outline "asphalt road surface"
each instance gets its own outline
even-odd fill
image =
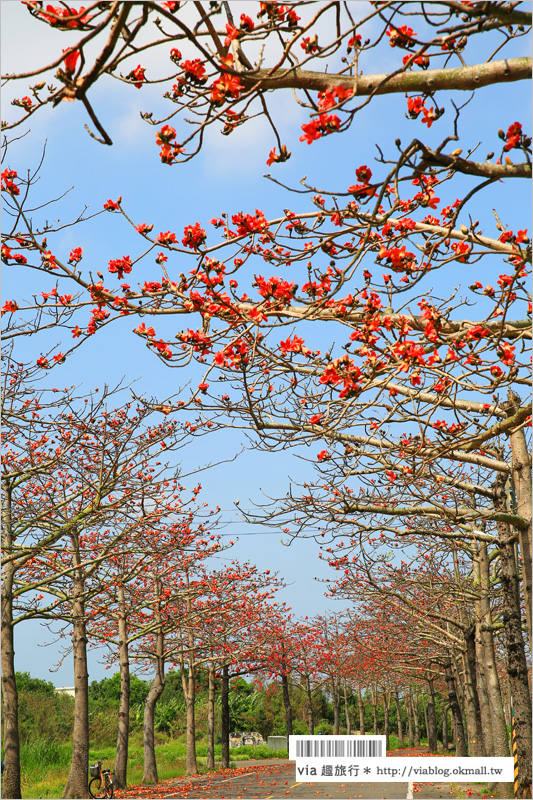
[[[454,800],[457,796],[450,783],[367,783],[343,782],[312,783],[300,781],[296,778],[294,762],[277,760],[268,762],[240,762],[239,767],[205,775],[167,780],[155,786],[130,787],[127,792],[116,792],[117,798],[139,799],[156,798],[160,800],[187,798],[210,800],[243,800],[247,798],[251,800],[311,800],[329,798],[340,800],[353,800],[357,798],[372,800],[435,800],[439,798]],[[468,796],[473,798],[490,797],[480,786],[462,786],[471,792]]]

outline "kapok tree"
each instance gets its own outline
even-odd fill
[[[174,660],[180,667],[187,714],[187,741],[186,768],[189,775],[197,773],[195,714],[195,675],[199,666],[208,664],[211,668],[211,681],[215,676],[216,667],[229,668],[234,676],[236,672],[247,673],[256,669],[257,655],[254,651],[254,630],[268,609],[267,602],[273,599],[275,591],[283,585],[276,574],[271,574],[269,570],[261,571],[255,565],[234,560],[222,569],[208,571],[204,568],[185,571],[183,592],[177,600],[173,620],[173,630],[168,638],[170,647],[174,644]],[[214,724],[210,725],[208,736],[214,746]],[[214,722],[214,706],[209,714]]]
[[[152,614],[139,614],[139,608],[143,606],[147,575],[158,575],[166,570],[169,564],[178,572],[180,567],[179,554],[203,559],[220,548],[219,537],[207,534],[202,519],[207,513],[205,509],[199,510],[197,499],[200,489],[196,486],[188,500],[183,495],[184,489],[175,478],[169,480],[154,482],[149,496],[136,499],[143,504],[148,503],[151,510],[131,531],[127,543],[125,534],[120,541],[120,547],[111,552],[101,566],[99,576],[101,590],[90,604],[88,635],[92,640],[104,644],[110,649],[108,660],[119,658],[121,686],[118,719],[117,743],[114,772],[114,785],[123,789],[127,785],[130,691],[130,645],[154,631],[157,626]],[[210,518],[210,525],[216,524],[216,519]],[[114,529],[118,525],[115,518]]]
[[[179,443],[175,423],[148,424],[152,413],[146,407],[132,408],[129,402],[117,411],[108,411],[105,404],[78,418],[71,414],[59,415],[59,421],[64,418],[66,439],[77,443],[59,462],[56,475],[49,469],[42,477],[45,491],[37,495],[39,506],[35,508],[31,487],[19,486],[17,494],[12,493],[11,502],[17,501],[18,523],[28,544],[23,552],[25,556],[13,580],[16,612],[20,618],[38,617],[60,623],[63,619],[71,635],[76,693],[72,764],[64,796],[85,797],[87,784],[89,741],[87,647],[87,631],[88,603],[102,592],[102,565],[110,555],[132,546],[132,532],[140,533],[143,521],[151,516],[151,503],[161,494],[154,478],[165,468],[160,462],[151,467],[150,461]],[[35,443],[26,441],[30,454]],[[41,532],[48,532],[48,540],[44,539]]]
[[[194,158],[203,145],[207,127],[214,124],[227,137],[253,117],[261,116],[272,131],[273,146],[267,164],[285,162],[291,155],[279,136],[268,93],[275,90],[292,89],[295,101],[312,112],[312,120],[304,126],[302,139],[309,142],[350,127],[356,115],[376,97],[396,93],[417,95],[409,110],[415,117],[422,113],[428,126],[444,112],[436,98],[451,90],[473,91],[495,84],[530,79],[531,59],[517,56],[517,40],[527,35],[532,16],[517,3],[488,6],[479,3],[439,2],[428,15],[424,6],[401,2],[376,2],[360,8],[337,2],[323,3],[297,2],[286,4],[270,1],[253,3],[245,14],[236,2],[214,4],[169,2],[94,3],[79,9],[65,5],[53,6],[33,0],[25,3],[32,18],[61,32],[80,32],[77,41],[31,72],[3,74],[2,80],[18,84],[21,94],[12,104],[21,112],[2,126],[9,131],[27,122],[48,105],[57,106],[63,99],[84,104],[91,127],[88,133],[106,145],[113,144],[105,124],[88,99],[95,82],[113,79],[145,95],[152,84],[162,84],[164,103],[161,120],[143,108],[142,117],[149,125],[163,128],[155,135],[163,163],[174,164]],[[388,73],[375,73],[381,52],[389,46],[406,53]],[[479,38],[492,34],[491,45],[482,56],[479,51]],[[168,57],[168,69],[161,71],[161,55]],[[46,83],[54,69],[55,82]],[[153,51],[160,59],[151,65]],[[311,93],[319,92],[318,103]]]
[[[43,593],[52,580],[50,574],[40,571],[39,564],[52,556],[57,557],[74,527],[80,531],[102,519],[113,507],[106,496],[116,482],[109,474],[92,471],[92,488],[88,489],[89,475],[83,476],[78,472],[95,417],[102,414],[115,393],[106,387],[98,394],[80,395],[74,390],[52,389],[42,385],[43,372],[40,368],[15,361],[12,353],[6,353],[2,390],[3,434],[2,469],[2,659],[4,716],[5,772],[3,787],[6,797],[20,797],[20,759],[18,733],[18,706],[14,668],[15,626],[27,619],[51,612],[56,605],[54,598],[47,604]],[[71,577],[73,568],[63,571]]]
[[[327,561],[343,574],[334,585],[334,592],[360,602],[362,596],[371,600],[373,608],[378,602],[410,621],[413,637],[431,641],[437,650],[446,650],[437,662],[445,667],[459,659],[465,690],[465,704],[468,721],[469,755],[510,755],[496,661],[494,635],[502,626],[496,622],[499,607],[491,608],[496,599],[490,576],[483,573],[489,565],[486,542],[468,544],[468,535],[446,541],[445,535],[440,539],[428,530],[425,537],[410,535],[394,536],[381,531],[378,536],[369,536],[368,541],[358,540],[357,554],[340,545]],[[494,571],[499,553],[495,550],[490,552]],[[475,710],[480,708],[484,711],[481,716]]]
[[[443,518],[454,525],[490,523],[498,526],[506,568],[504,584],[510,601],[503,624],[521,653],[516,574],[505,557],[515,538],[519,541],[526,606],[531,594],[531,525],[527,426],[531,407],[519,397],[529,383],[525,353],[530,336],[526,273],[531,256],[522,204],[502,210],[494,193],[500,182],[531,176],[530,138],[518,119],[503,120],[497,90],[501,78],[529,79],[529,63],[517,54],[531,16],[517,7],[445,2],[433,4],[431,16],[421,4],[373,5],[366,23],[349,17],[350,7],[263,4],[264,28],[244,19],[241,30],[229,20],[223,47],[232,47],[233,61],[220,71],[217,43],[203,64],[180,66],[174,92],[179,107],[186,86],[191,104],[206,101],[205,113],[193,127],[201,139],[207,120],[222,119],[221,109],[249,99],[232,78],[252,79],[262,113],[263,89],[304,85],[300,100],[308,105],[311,120],[303,126],[303,141],[317,149],[340,134],[363,109],[356,99],[366,90],[370,99],[389,91],[407,92],[406,113],[417,130],[407,145],[399,137],[380,148],[376,168],[356,164],[356,182],[322,188],[307,180],[299,190],[313,202],[269,220],[258,210],[213,218],[214,234],[208,234],[200,222],[187,220],[182,234],[164,230],[152,237],[151,220],[132,220],[125,201],[108,201],[105,207],[137,229],[144,248],[161,250],[162,281],[144,275],[137,257],[110,255],[110,278],[96,280],[43,243],[29,228],[6,239],[8,263],[27,252],[32,264],[93,299],[96,307],[75,336],[90,335],[124,311],[146,315],[135,331],[162,360],[177,364],[196,358],[205,371],[196,395],[204,407],[197,423],[240,424],[253,430],[266,448],[314,443],[319,463],[338,471],[332,479],[340,500],[335,525],[376,511],[394,519],[416,513],[431,524]],[[463,471],[469,466],[487,470],[474,495],[488,500],[481,513],[473,503],[459,507],[427,501],[435,481],[419,485],[415,505],[384,504],[370,485],[357,498],[360,480],[372,472],[398,487],[400,475],[408,475],[413,488],[429,468],[448,486],[467,481]],[[112,60],[127,6],[116,6],[107,24],[116,26],[104,55],[84,79],[82,57],[69,59],[70,94],[82,98],[102,67],[114,72]],[[280,42],[275,71],[257,72],[242,59],[247,37]],[[165,163],[179,161],[185,140],[165,120],[157,135]],[[312,8],[322,22],[336,12],[335,41],[325,48],[299,11]],[[466,88],[484,93],[493,123],[477,120],[454,91]],[[397,60],[386,75],[367,81],[361,70],[391,48]],[[159,319],[174,313],[191,315],[177,337],[158,334]],[[305,75],[293,63],[300,43],[308,60],[327,59],[329,70]],[[311,489],[284,507],[299,534],[302,506],[317,493]],[[191,277],[173,275],[173,262],[189,251],[197,260]],[[487,49],[483,63],[466,64],[482,32]],[[9,173],[5,187],[15,207],[20,207],[17,176]],[[530,757],[520,748],[522,791],[528,792]],[[186,35],[181,7],[173,5],[167,21]],[[61,28],[82,23],[78,18],[49,17],[43,21]],[[144,88],[147,76],[141,63],[127,80]],[[138,288],[113,284],[134,270]],[[529,716],[524,680],[520,678],[524,693],[518,725]],[[268,161],[275,163],[288,157],[280,142]],[[191,37],[198,41],[209,20],[206,16]],[[488,151],[483,161],[474,153],[481,140]],[[466,271],[473,271],[466,286],[460,288]],[[375,26],[366,42],[364,24]],[[214,84],[202,90],[204,76]],[[497,216],[487,215],[488,200]],[[38,4],[32,13],[43,18]]]

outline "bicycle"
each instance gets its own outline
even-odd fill
[[[89,767],[89,771],[92,778],[89,783],[89,793],[92,798],[113,798],[113,781],[111,775],[111,771],[108,769],[102,770],[102,762],[101,760]]]

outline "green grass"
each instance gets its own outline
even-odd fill
[[[23,798],[56,798],[61,796],[68,776],[72,751],[72,745],[39,740],[21,747]],[[156,755],[158,770],[160,780],[171,779],[185,774],[186,745],[184,735],[174,740],[162,734],[157,734]],[[142,733],[136,732],[130,736],[130,742],[128,758],[128,783],[133,786],[141,783],[143,772],[143,756]],[[232,766],[243,760],[288,758],[287,750],[277,751],[269,750],[266,745],[255,747],[249,745],[229,750]],[[90,764],[102,759],[104,766],[113,770],[115,755],[115,745],[106,745],[90,749]],[[207,744],[200,741],[196,746],[199,772],[206,772]],[[221,745],[215,745],[215,761],[220,763],[222,755]],[[390,735],[390,749],[398,749],[398,741],[395,735]]]
[[[72,753],[72,747],[70,743],[62,744],[45,740],[37,740],[31,743],[21,745],[21,765],[22,797],[27,798],[52,798],[61,796],[68,774]]]
[[[72,750],[71,744],[60,744],[45,740],[38,740],[21,748],[22,779],[22,798],[54,798],[61,797],[69,772]],[[173,739],[157,734],[156,755],[159,779],[164,780],[185,775],[186,744],[183,736],[179,739]],[[139,785],[143,774],[143,753],[142,738],[140,734],[135,734],[130,737],[128,760],[128,784]],[[287,758],[287,751],[271,751],[265,746],[244,746],[230,750],[231,762],[233,766],[240,761],[254,759]],[[105,767],[114,769],[115,746],[109,745],[90,749],[89,758],[91,764],[102,759]],[[199,771],[206,772],[207,745],[203,742],[197,742],[197,756]],[[222,745],[215,745],[215,761],[220,762],[222,757]]]

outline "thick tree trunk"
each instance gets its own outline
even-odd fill
[[[84,593],[85,589],[77,536],[72,534],[71,541],[74,566],[72,596],[70,603],[73,621],[73,634],[72,638],[74,662],[74,679],[75,695],[72,760],[69,775],[63,793],[63,798],[87,798],[88,790],[89,744],[88,678],[87,653],[87,639],[85,615]]]
[[[221,727],[222,749],[222,769],[228,769],[230,764],[229,747],[230,722],[229,707],[229,675],[228,666],[224,664],[222,671],[221,696]]]
[[[414,747],[420,748],[421,744],[420,733],[419,710],[418,705],[418,696],[416,692],[413,694],[410,688],[410,697],[412,710],[413,714],[414,734]]]
[[[338,685],[335,679],[332,679],[332,694],[334,717],[334,735],[340,735],[340,690]]]
[[[195,701],[195,674],[194,651],[194,643],[191,631],[189,634],[188,667],[187,692],[185,697],[186,703],[186,775],[192,775],[198,772],[196,753]]]
[[[467,697],[468,731],[468,756],[481,757],[485,756],[484,740],[477,682],[476,656],[475,645],[475,625],[473,624],[465,632],[465,651],[464,656],[465,678]]]
[[[349,735],[351,734],[351,723],[349,711],[348,698],[347,683],[345,679],[343,688],[344,690],[344,704],[346,727],[346,734]]]
[[[285,719],[287,736],[292,735],[293,729],[293,715],[289,691],[289,683],[287,674],[281,674],[282,688],[282,693],[285,712]]]
[[[214,746],[215,703],[215,668],[214,661],[210,661],[208,669],[208,702],[207,725],[207,761],[206,766],[208,770],[212,771],[215,769]]]
[[[415,747],[414,728],[414,724],[412,703],[412,699],[411,690],[409,689],[407,693],[404,693],[404,700],[408,723],[408,737],[410,749]]]
[[[371,695],[373,711],[373,734],[378,736],[378,728],[377,707],[378,700],[377,693],[377,686],[375,689],[371,685]]]
[[[493,625],[490,603],[490,567],[486,545],[482,544],[480,548],[474,566],[479,568],[479,602],[478,615],[480,622],[478,626],[478,639],[480,647],[480,661],[482,661],[490,716],[489,727],[490,725],[492,751],[491,755],[504,757],[510,755],[509,746],[502,698],[495,653],[494,640],[492,629]]]
[[[449,706],[444,705],[442,712],[442,738],[443,752],[447,753],[449,749],[448,732],[448,714]]]
[[[361,736],[365,736],[365,723],[364,704],[362,690],[360,685],[358,683],[357,690],[358,701],[359,711],[359,732]]]
[[[390,694],[388,690],[383,690],[383,696],[384,718],[384,733],[386,740],[385,747],[386,745],[386,750],[390,750],[390,744],[389,740],[390,734]]]
[[[404,744],[403,731],[402,727],[401,712],[399,692],[397,689],[395,692],[396,718],[397,716],[397,727],[399,743],[399,747],[403,748]]]
[[[437,729],[435,709],[435,704],[434,683],[432,678],[428,682],[428,702],[427,706],[428,742],[428,751],[432,753],[437,751]]]
[[[528,524],[527,528],[519,529],[519,539],[522,568],[522,589],[524,593],[524,602],[530,649],[533,647],[532,636],[532,501],[532,473],[531,466],[524,429],[522,428],[511,433],[510,440],[512,455],[512,473],[514,489],[516,496],[516,511]],[[509,398],[515,405],[516,411],[520,405],[520,398],[513,392],[509,392]]]
[[[5,769],[2,779],[2,794],[4,798],[21,798],[20,765],[20,747],[18,723],[18,696],[15,676],[14,649],[13,600],[13,583],[15,571],[14,563],[10,561],[5,564],[1,594],[2,601],[1,616],[1,649],[3,705],[3,738]],[[11,510],[11,496],[9,487],[3,487],[2,503],[3,548],[5,556],[12,551]]]
[[[455,744],[456,748],[455,753],[456,756],[467,756],[467,750],[466,739],[461,712],[457,696],[455,682],[451,666],[451,661],[445,667],[445,675],[448,697],[448,701],[452,715],[455,734]],[[446,750],[447,748],[447,725],[446,723]],[[446,722],[446,713],[442,716]]]
[[[423,713],[424,718],[425,732],[426,737],[428,737],[429,726],[428,717],[426,697],[424,693],[423,692],[421,696]]]
[[[164,665],[164,636],[161,626],[156,635],[156,656],[155,661],[156,673],[145,701],[144,712],[143,737],[144,760],[142,784],[153,784],[158,782],[158,776],[155,752],[155,736],[154,725],[155,707],[164,689],[165,684]],[[156,612],[156,622],[161,622],[160,613]],[[158,591],[156,586],[156,596]]]
[[[306,675],[306,706],[308,726],[308,731],[309,735],[314,735],[314,717],[312,701],[312,696],[311,685],[309,675]]]
[[[116,789],[125,789],[127,785],[127,770],[129,735],[130,682],[129,651],[124,586],[118,586],[118,607],[119,611],[118,624],[119,646],[120,682],[120,694],[118,720],[118,728],[116,752],[114,768],[114,785]]]
[[[483,734],[485,754],[488,758],[494,755],[494,750],[493,733],[491,725],[492,719],[487,684],[487,678],[485,670],[485,651],[481,639],[480,624],[478,620],[476,623],[475,648],[476,658],[476,678],[477,688],[481,718],[481,725]]]
[[[519,781],[518,796],[530,796],[532,776],[531,768],[532,754],[532,738],[531,699],[529,691],[527,663],[521,625],[521,615],[518,580],[515,561],[513,544],[505,537],[508,527],[505,523],[498,523],[500,538],[500,553],[501,581],[503,601],[502,616],[508,663],[507,671],[515,716],[516,739],[519,769]]]

